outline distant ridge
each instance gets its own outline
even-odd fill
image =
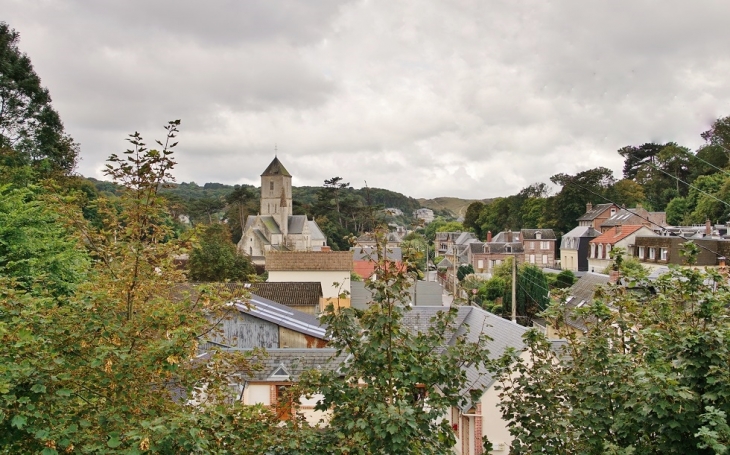
[[[493,199],[464,199],[453,197],[439,197],[431,199],[419,198],[417,200],[422,206],[434,210],[446,210],[452,214],[456,218],[462,217],[464,216],[469,205],[474,202],[479,201],[485,203],[490,203]]]

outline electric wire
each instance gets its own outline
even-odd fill
[[[728,203],[716,197],[711,194],[706,192],[687,182],[657,167],[656,165],[650,164],[650,166],[659,171],[690,187],[707,196],[729,207],[730,207],[730,203]]]

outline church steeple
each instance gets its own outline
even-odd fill
[[[292,177],[276,156],[266,169],[261,175],[261,206],[260,215],[274,215],[281,228],[282,232],[287,230],[288,217],[292,215],[292,204],[291,181]]]

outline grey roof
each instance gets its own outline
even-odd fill
[[[469,249],[472,254],[478,253],[477,254],[486,252],[485,251],[485,243],[481,242],[474,242],[469,244]]]
[[[452,262],[446,257],[445,257],[437,264],[435,265],[438,267],[443,267],[448,268],[453,266]]]
[[[377,261],[379,257],[379,251],[374,247],[351,247],[350,249],[353,253],[353,260],[357,261],[370,260]],[[400,247],[391,247],[386,249],[386,258],[393,261],[402,261],[402,251]]]
[[[602,234],[591,226],[579,226],[574,228],[570,231],[563,235],[561,241],[561,249],[577,249],[578,245],[575,239],[586,238],[594,238]]]
[[[520,231],[522,235],[522,240],[537,240],[537,233],[540,233],[541,240],[556,240],[556,235],[552,229],[523,229]]]
[[[253,231],[256,237],[258,237],[261,242],[265,245],[269,245],[270,243],[269,241],[262,232],[258,229],[254,229]]]
[[[508,243],[504,242],[491,242],[485,244],[488,253],[493,254],[506,254],[508,246],[512,248],[511,253],[524,253],[524,245],[520,242],[512,242]]]
[[[273,216],[269,215],[260,215],[259,218],[264,226],[266,227],[271,234],[281,234],[280,228],[277,220]]]
[[[601,286],[607,285],[610,281],[610,276],[592,272],[588,272],[579,279],[570,289],[564,305],[571,310],[593,302],[595,291]],[[579,319],[572,316],[566,317],[566,322],[570,325],[581,330],[588,330],[584,319]]]
[[[488,243],[507,243],[508,239],[507,233],[510,231],[502,231],[497,234],[492,238],[492,242]],[[509,242],[515,241],[519,241],[521,237],[520,235],[520,231],[511,231],[512,235],[512,240]]]
[[[302,234],[305,224],[308,220],[306,215],[293,215],[288,217],[288,232],[291,234]]]
[[[247,379],[253,381],[267,381],[278,382],[287,379],[280,374],[284,372],[290,381],[297,381],[302,372],[313,369],[335,371],[339,368],[340,364],[345,361],[346,355],[336,356],[336,350],[331,348],[302,348],[298,349],[286,348],[268,349],[262,354],[254,354],[252,358],[254,364],[260,367],[259,371],[250,372]],[[247,348],[240,351],[252,351]]]
[[[280,304],[268,299],[252,294],[247,302],[237,300],[233,304],[239,311],[306,335],[325,340],[326,326],[320,324],[319,319],[310,314],[299,311],[285,305]]]
[[[291,177],[291,175],[286,169],[283,165],[278,159],[278,157],[275,157],[266,169],[260,176],[273,176],[278,175]]]
[[[244,287],[251,292],[259,296],[272,301],[289,306],[319,306],[319,300],[323,294],[321,282],[258,282],[245,285],[237,285]],[[231,283],[226,284],[231,285]]]
[[[323,241],[327,239],[316,222],[317,221],[312,220],[308,220],[307,222],[309,226],[311,240],[318,240]]]
[[[461,245],[462,244],[468,243],[469,240],[477,240],[475,235],[473,233],[469,232],[463,232],[455,239],[454,243]]]
[[[520,351],[525,347],[522,336],[530,328],[524,327],[479,308],[470,306],[456,307],[455,330],[448,334],[449,339],[446,344],[453,345],[459,336],[465,336],[468,342],[476,343],[481,334],[487,335],[490,339],[487,344],[491,360],[500,357],[510,348]],[[449,311],[443,307],[427,307],[414,307],[405,313],[403,321],[405,326],[413,330],[426,329],[431,323],[431,319],[442,311]],[[469,383],[467,387],[460,391],[463,396],[468,396],[472,389],[484,391],[495,382],[495,378],[485,369],[472,365],[464,367]],[[468,403],[461,409],[465,411],[474,403]]]
[[[608,227],[626,225],[630,225],[641,224],[645,221],[631,210],[629,209],[621,209],[611,216],[605,221],[600,225],[603,227]]]
[[[595,219],[599,216],[606,210],[615,205],[612,203],[606,203],[602,204],[598,204],[592,207],[593,208],[577,219],[577,221],[591,221]]]

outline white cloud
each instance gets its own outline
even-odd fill
[[[125,134],[139,129],[151,143],[168,119],[183,119],[177,176],[182,180],[256,183],[278,143],[279,157],[294,175],[296,185],[318,185],[335,174],[357,186],[386,187],[418,198],[451,195],[474,198],[507,195],[559,172],[575,172],[597,166],[611,167],[619,174],[622,164],[616,150],[624,145],[673,140],[694,148],[701,143],[699,135],[718,116],[729,115],[730,88],[724,83],[730,64],[725,48],[730,32],[723,22],[730,12],[730,4],[707,0],[588,2],[580,0],[405,1],[301,2],[297,0],[109,2],[0,0],[5,20],[21,33],[21,48],[29,54],[73,137],[82,144],[81,173],[94,176],[107,155],[124,148]]]

